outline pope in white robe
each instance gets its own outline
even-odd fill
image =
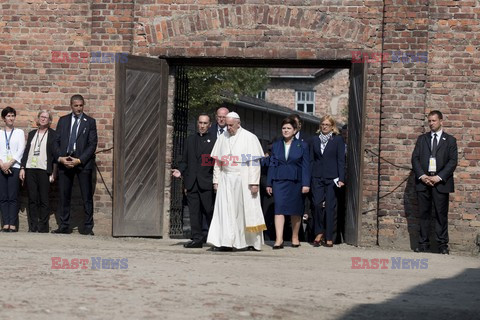
[[[227,131],[217,139],[211,154],[215,161],[213,176],[214,187],[217,191],[213,216],[208,234],[207,243],[211,244],[216,247],[224,247],[240,249],[250,247],[260,250],[263,243],[263,232],[266,228],[260,201],[259,186],[261,167],[260,160],[264,155],[260,142],[256,136],[240,126],[240,119],[237,113],[231,112],[226,116]]]

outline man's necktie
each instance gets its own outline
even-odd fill
[[[225,129],[221,128],[220,127],[219,132],[220,135],[223,134],[224,130]]]
[[[437,135],[435,132],[433,136],[432,151],[432,156],[436,157],[437,141]]]
[[[78,123],[79,121],[78,116],[74,116],[75,120],[74,124],[71,131],[69,142],[67,150],[67,154],[71,155],[72,154],[74,150],[74,146],[77,139],[77,135]]]

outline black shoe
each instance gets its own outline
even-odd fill
[[[274,250],[283,249],[284,248],[283,241],[282,244],[278,245],[275,245],[271,248]]]
[[[233,251],[233,248],[229,247],[213,247],[212,246],[211,251],[220,252],[229,252]]]
[[[184,248],[202,248],[203,246],[203,245],[202,241],[193,241],[193,240],[189,242],[185,244],[184,243]]]
[[[419,247],[415,248],[414,252],[421,253],[429,252],[429,247],[427,246],[417,246]]]
[[[10,229],[8,228],[3,228],[2,227],[1,232],[10,232]]]
[[[439,252],[440,254],[444,254],[449,255],[449,248],[445,246],[446,247],[441,247],[439,248]]]
[[[18,232],[18,229],[9,229],[9,232]]]
[[[80,232],[79,230],[79,232],[80,234],[85,235],[89,235],[94,236],[94,232],[91,230],[84,230]]]
[[[50,231],[52,232],[50,233],[57,234],[68,234],[70,233],[68,229],[66,228],[59,228],[55,230]]]
[[[299,244],[294,244],[292,243],[291,247],[293,248],[297,248],[301,246],[300,242]]]

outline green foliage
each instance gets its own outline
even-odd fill
[[[187,71],[189,82],[189,112],[190,116],[195,116],[201,112],[211,112],[223,102],[235,103],[240,96],[253,96],[260,91],[265,89],[269,81],[267,74],[267,69],[259,68],[219,67],[188,67]]]

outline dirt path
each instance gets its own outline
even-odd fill
[[[480,258],[456,255],[418,254],[411,252],[359,248],[343,245],[332,248],[314,248],[303,242],[301,247],[274,251],[267,245],[262,252],[212,252],[205,249],[184,249],[179,241],[136,238],[119,238],[73,235],[19,233],[0,234],[0,273],[4,286],[0,289],[1,319],[250,319],[412,319],[477,319],[480,312]],[[67,259],[88,259],[87,269],[52,269],[52,256]],[[352,257],[367,259],[388,259],[387,269],[352,269]],[[99,263],[92,264],[92,257],[107,259],[129,259],[121,261],[118,266],[126,269],[98,269]],[[417,269],[392,269],[392,257],[401,267],[413,262],[405,259],[429,259],[421,261]],[[55,266],[62,266],[63,262],[59,261]]]

